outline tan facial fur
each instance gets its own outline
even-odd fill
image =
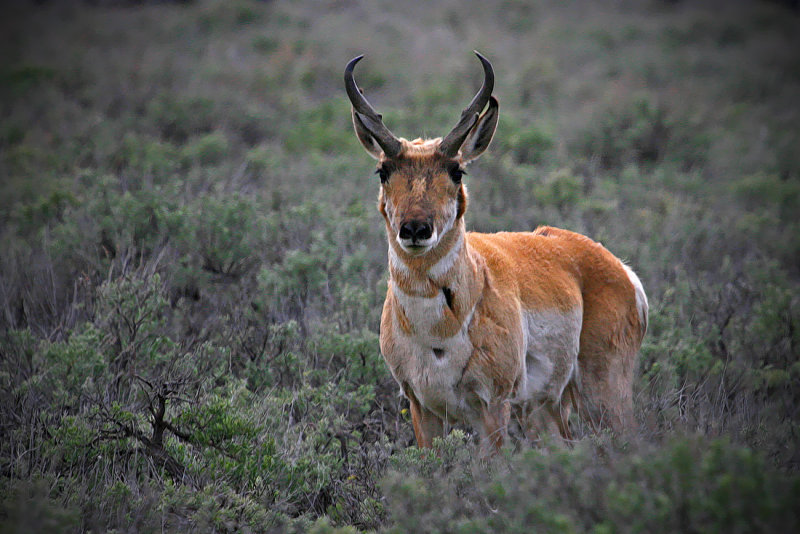
[[[385,219],[388,233],[393,234],[400,253],[413,257],[422,255],[436,248],[440,241],[454,226],[458,217],[462,216],[466,200],[466,194],[461,183],[454,182],[447,169],[460,166],[459,162],[442,156],[435,152],[436,140],[425,142],[421,140],[410,142],[404,141],[403,156],[392,160],[384,160],[379,165],[379,169],[383,168],[389,177],[382,185],[379,200],[379,209]],[[402,226],[413,221],[423,222],[431,226],[430,238],[415,240],[401,237]]]

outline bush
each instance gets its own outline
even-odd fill
[[[207,165],[219,163],[224,157],[229,148],[229,144],[223,133],[209,133],[194,140],[186,145],[182,150],[182,158],[186,164],[197,163],[201,165]]]
[[[385,482],[393,532],[435,532],[448,531],[471,532],[528,532],[532,530],[547,532],[650,532],[705,531],[747,532],[769,529],[790,530],[797,527],[800,520],[796,506],[800,497],[800,485],[796,477],[771,476],[764,460],[749,449],[737,447],[724,440],[716,441],[695,438],[678,440],[654,450],[632,448],[622,451],[584,442],[573,450],[554,449],[532,450],[496,461],[487,469],[476,465],[464,471],[465,458],[457,462],[455,472],[447,460],[421,459],[429,465],[427,474],[419,470],[420,460],[398,462]],[[438,452],[446,457],[452,445],[453,436],[438,444]],[[403,453],[406,458],[416,454],[414,448]]]

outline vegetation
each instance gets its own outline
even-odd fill
[[[0,105],[0,532],[595,532],[710,532],[797,531],[800,526],[800,142],[798,13],[781,3],[611,2],[271,2],[210,0],[194,2],[16,2],[2,8]],[[578,440],[569,448],[517,445],[490,462],[479,462],[470,429],[455,429],[431,454],[415,448],[407,409],[379,354],[377,334],[387,275],[383,224],[374,207],[379,182],[352,131],[340,74],[348,58],[365,53],[358,80],[398,136],[437,135],[450,129],[482,77],[470,50],[481,50],[494,63],[502,115],[494,144],[470,171],[468,227],[480,231],[529,230],[546,223],[586,233],[629,262],[643,281],[651,303],[650,325],[639,363],[635,405],[640,431],[629,439],[588,433],[573,419]]]

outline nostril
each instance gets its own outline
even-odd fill
[[[415,236],[414,222],[407,222],[402,225],[400,229],[399,236],[402,239],[411,239]]]
[[[425,222],[420,222],[416,232],[416,238],[421,240],[425,240],[429,239],[432,235],[432,226]]]

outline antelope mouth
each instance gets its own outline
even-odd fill
[[[397,241],[403,251],[412,256],[419,256],[425,254],[436,246],[438,242],[438,236],[435,231],[433,235],[427,239],[422,240],[404,239],[397,236]]]
[[[425,254],[429,250],[434,247],[430,245],[416,244],[401,244],[401,248],[407,253],[413,256],[417,256]]]

